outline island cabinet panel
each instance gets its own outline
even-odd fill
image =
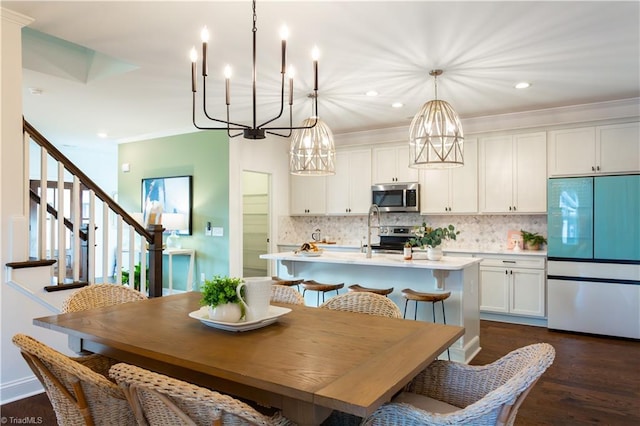
[[[640,172],[640,122],[628,123],[557,130],[549,132],[549,141],[548,164],[550,176],[572,176]]]
[[[419,174],[418,169],[409,167],[409,148],[408,143],[373,148],[373,162],[372,180],[373,184],[400,182],[418,182],[419,178]]]
[[[421,214],[441,214],[478,213],[478,177],[477,139],[464,139],[464,166],[447,169],[423,169],[420,174],[421,206]]]
[[[371,149],[350,150],[336,151],[336,175],[326,177],[326,213],[332,215],[357,215],[367,214],[371,201]]]
[[[487,312],[544,318],[546,314],[546,271],[544,259],[506,257],[504,258],[497,257],[482,260],[480,267],[480,311]]]
[[[547,177],[546,132],[541,132],[533,133],[481,138],[479,142],[479,190],[480,212],[487,213],[546,213],[546,183]]]
[[[464,336],[456,341],[450,348],[451,359],[460,362],[469,362],[480,349],[479,330],[479,295],[478,288],[480,258],[445,256],[438,261],[416,259],[406,262],[401,254],[384,254],[374,253],[370,259],[363,253],[344,252],[326,250],[317,256],[307,256],[289,252],[281,252],[262,255],[259,257],[275,262],[274,269],[279,277],[299,277],[324,283],[344,283],[344,288],[340,289],[340,293],[347,292],[350,285],[359,284],[365,287],[384,289],[393,287],[393,291],[387,296],[403,311],[405,301],[401,289],[408,288],[423,292],[451,292],[451,296],[444,301],[447,324],[465,327]],[[407,308],[407,318],[413,320],[414,314],[418,321],[432,322],[432,310],[428,303],[420,303],[417,309],[412,301]],[[310,306],[318,305],[317,293],[308,291],[305,295],[305,303]],[[442,312],[437,305],[436,322],[442,323]],[[325,299],[337,293],[331,292]],[[446,360],[446,352],[440,355]]]
[[[326,214],[326,178],[315,176],[290,176],[290,215],[322,215]]]

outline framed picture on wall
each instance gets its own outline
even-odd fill
[[[192,176],[176,176],[172,177],[164,177],[142,178],[142,208],[145,224],[152,209],[161,206],[162,210],[162,217],[161,222],[165,229],[165,233],[170,233],[174,231],[180,235],[191,235],[192,231]]]

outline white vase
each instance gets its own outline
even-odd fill
[[[443,255],[442,248],[443,247],[438,246],[436,247],[428,247],[427,250],[427,259],[430,260],[437,261],[441,259]]]
[[[214,307],[208,306],[208,313],[209,319],[216,321],[234,323],[239,322],[242,316],[242,311],[240,305],[237,303],[225,303],[227,304],[218,305]]]

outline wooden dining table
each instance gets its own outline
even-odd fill
[[[284,415],[299,424],[319,425],[334,409],[364,418],[388,400],[465,332],[462,327],[331,310],[297,305],[278,305],[292,310],[267,327],[241,332],[225,331],[210,327],[188,315],[200,308],[200,292],[189,292],[79,312],[62,314],[34,319],[33,324],[68,334],[71,348],[76,351],[87,350],[270,407],[281,409]]]

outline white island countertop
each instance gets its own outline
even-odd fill
[[[453,257],[443,256],[441,260],[435,261],[423,259],[404,260],[402,254],[388,254],[374,253],[371,258],[366,258],[366,254],[360,253],[333,251],[324,250],[320,255],[306,254],[302,253],[298,254],[294,252],[284,252],[260,255],[261,259],[284,261],[306,262],[336,264],[346,264],[371,266],[426,269],[433,270],[461,270],[473,264],[478,263],[482,260],[481,258],[463,257]]]

